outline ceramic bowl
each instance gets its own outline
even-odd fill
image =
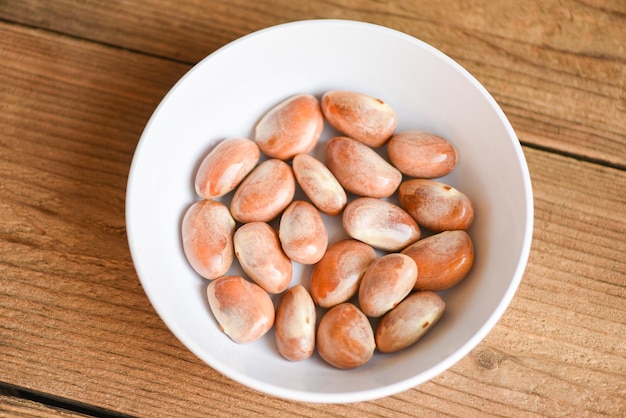
[[[337,20],[312,20],[284,24],[249,34],[217,50],[193,67],[166,95],[146,125],[134,155],[128,181],[126,215],[129,246],[139,279],[153,306],[170,330],[189,350],[220,373],[255,390],[284,399],[324,403],[343,403],[376,399],[405,391],[437,376],[470,352],[490,331],[508,307],[521,281],[529,253],[533,226],[533,200],[529,173],[518,138],[500,107],[482,85],[455,61],[426,43],[398,31],[367,23]],[[305,361],[289,362],[278,354],[272,331],[252,344],[238,345],[220,331],[205,298],[208,282],[193,271],[184,256],[181,241],[181,223],[184,212],[197,198],[192,181],[202,157],[218,142],[230,136],[253,137],[255,123],[271,107],[295,93],[310,93],[319,97],[331,89],[352,90],[380,98],[396,109],[399,121],[397,130],[416,129],[430,131],[448,139],[459,151],[459,163],[452,173],[441,179],[462,191],[474,201],[476,217],[469,231],[474,243],[476,258],[470,274],[458,285],[440,293],[448,305],[442,318],[416,345],[393,354],[376,353],[366,365],[350,370],[339,370],[324,362],[317,353]],[[294,263],[293,285],[301,282],[307,288],[311,269]],[[335,132],[327,126],[315,152],[322,157],[324,144]],[[341,236],[336,220],[328,219],[331,242]]]

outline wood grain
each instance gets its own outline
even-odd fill
[[[132,7],[119,2],[105,8],[90,2],[0,2],[0,117],[0,365],[0,382],[135,416],[460,416],[626,416],[626,224],[626,174],[623,88],[623,45],[617,43],[625,16],[623,2],[566,2],[540,15],[537,2],[504,9],[504,3],[451,2],[446,9],[401,7],[406,3],[352,2],[341,6],[327,1],[273,9],[267,1],[242,10],[247,2],[203,3],[134,2]],[[321,405],[290,402],[265,396],[228,379],[202,363],[177,341],[152,309],[135,274],[126,243],[123,209],[126,180],[133,151],[144,125],[159,100],[196,59],[245,32],[298,15],[353,17],[387,24],[431,40],[477,72],[511,117],[520,138],[532,146],[525,147],[535,194],[535,232],[528,269],[513,302],[497,326],[479,346],[447,372],[412,390],[376,401],[342,405]],[[46,406],[2,395],[0,409],[8,415],[52,415]],[[566,19],[552,37],[515,28],[509,24],[530,25],[540,16],[535,31],[547,31],[552,21],[568,10],[588,25],[581,35]],[[176,33],[163,39],[158,28]],[[447,15],[449,23],[437,25]],[[597,40],[608,33],[610,40]]]
[[[0,394],[0,416],[12,416],[26,418],[30,417],[37,418],[84,418],[90,416],[85,414],[48,406],[43,404],[18,397],[9,396]]]
[[[320,1],[301,4],[260,0],[251,5],[246,0],[170,2],[155,0],[97,2],[26,0],[12,3],[0,3],[0,18],[69,34],[78,37],[185,62],[192,64],[234,39],[265,27],[292,21],[319,18],[332,18],[358,20],[389,26],[424,40],[449,55],[470,71],[495,97],[517,130],[525,132],[519,138],[525,143],[606,162],[622,168],[626,167],[626,142],[623,129],[626,116],[626,7],[623,1],[576,1],[536,0],[512,4],[509,0],[449,1],[445,6],[435,7],[427,0],[389,2],[354,0],[347,2]]]

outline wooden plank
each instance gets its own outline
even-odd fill
[[[9,417],[20,417],[25,418],[29,417],[38,418],[82,418],[90,416],[81,413],[48,406],[37,402],[17,397],[4,395],[0,393],[0,416]]]
[[[353,0],[339,4],[331,2],[308,2],[304,4],[259,0],[252,6],[245,1],[171,2],[152,0],[109,2],[93,2],[27,0],[0,3],[0,18],[190,63],[194,63],[221,46],[247,33],[280,23],[313,18],[337,18],[368,21],[401,30],[428,42],[456,60],[478,78],[495,97],[509,117],[523,142],[608,163],[626,168],[626,137],[624,133],[626,77],[626,8],[624,1],[537,1],[512,3],[506,0],[455,0],[436,5],[429,1],[374,2],[365,0]]]
[[[53,417],[57,418],[64,417],[68,418],[73,417],[77,418],[91,416],[89,417],[97,416],[103,418],[122,418],[127,416],[88,405],[81,405],[72,400],[62,399],[42,393],[38,393],[27,391],[17,387],[0,384],[0,416],[5,417],[36,417],[40,418],[49,417]]]
[[[345,405],[311,405],[270,398],[230,381],[199,361],[178,342],[154,313],[135,275],[126,245],[123,213],[125,180],[134,146],[154,104],[189,66],[5,23],[0,25],[0,80],[3,108],[0,117],[0,313],[0,381],[107,409],[140,416],[197,416],[201,414],[267,416],[317,415],[362,416],[392,415],[521,416],[571,414],[620,416],[626,413],[625,305],[626,241],[625,198],[626,172],[526,148],[536,196],[537,223],[529,267],[512,305],[496,328],[469,356],[434,380],[409,391],[377,401]]]

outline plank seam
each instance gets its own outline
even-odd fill
[[[148,52],[111,43],[104,42],[100,40],[81,36],[52,29],[21,22],[15,21],[0,17],[0,22],[18,27],[26,28],[34,30],[46,32],[58,36],[79,41],[95,44],[114,49],[133,53],[166,61],[191,66],[195,65],[197,62],[191,62],[153,53]]]
[[[47,394],[14,385],[4,382],[0,382],[0,394],[17,398],[28,400],[54,409],[91,416],[105,418],[130,418],[131,416],[107,409],[92,405],[82,403],[68,399]]]
[[[561,150],[551,147],[539,145],[534,143],[530,143],[525,141],[519,141],[522,146],[540,151],[550,153],[577,160],[578,161],[590,163],[603,166],[610,168],[616,169],[622,171],[626,171],[626,164],[619,163],[615,163],[601,158],[591,157],[581,155],[563,150]]]

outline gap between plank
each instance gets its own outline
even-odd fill
[[[546,146],[539,145],[534,143],[529,143],[524,141],[520,141],[520,144],[525,147],[562,156],[575,159],[576,161],[586,162],[606,167],[611,168],[617,169],[622,171],[626,171],[626,164],[615,163],[599,158],[594,158]]]
[[[197,64],[196,62],[190,62],[166,56],[126,47],[119,45],[105,42],[95,39],[83,37],[49,28],[19,22],[6,19],[0,17],[0,22],[20,27],[47,32],[56,35],[79,41],[87,42],[119,50],[125,51],[172,62],[190,66]]]
[[[186,61],[144,51],[104,42],[94,39],[79,36],[59,31],[30,24],[26,24],[6,19],[0,17],[0,22],[46,32],[76,40],[98,44],[107,47],[138,54],[185,65],[192,66],[198,63]],[[540,145],[523,141],[519,141],[521,145],[530,148],[541,151],[552,153],[566,157],[572,158],[577,160],[620,170],[626,172],[626,164],[615,163],[599,158],[589,157],[555,148]]]
[[[130,418],[131,416],[111,410],[56,396],[2,382],[0,382],[0,394],[3,395],[27,400],[38,403],[51,408],[101,418]]]

